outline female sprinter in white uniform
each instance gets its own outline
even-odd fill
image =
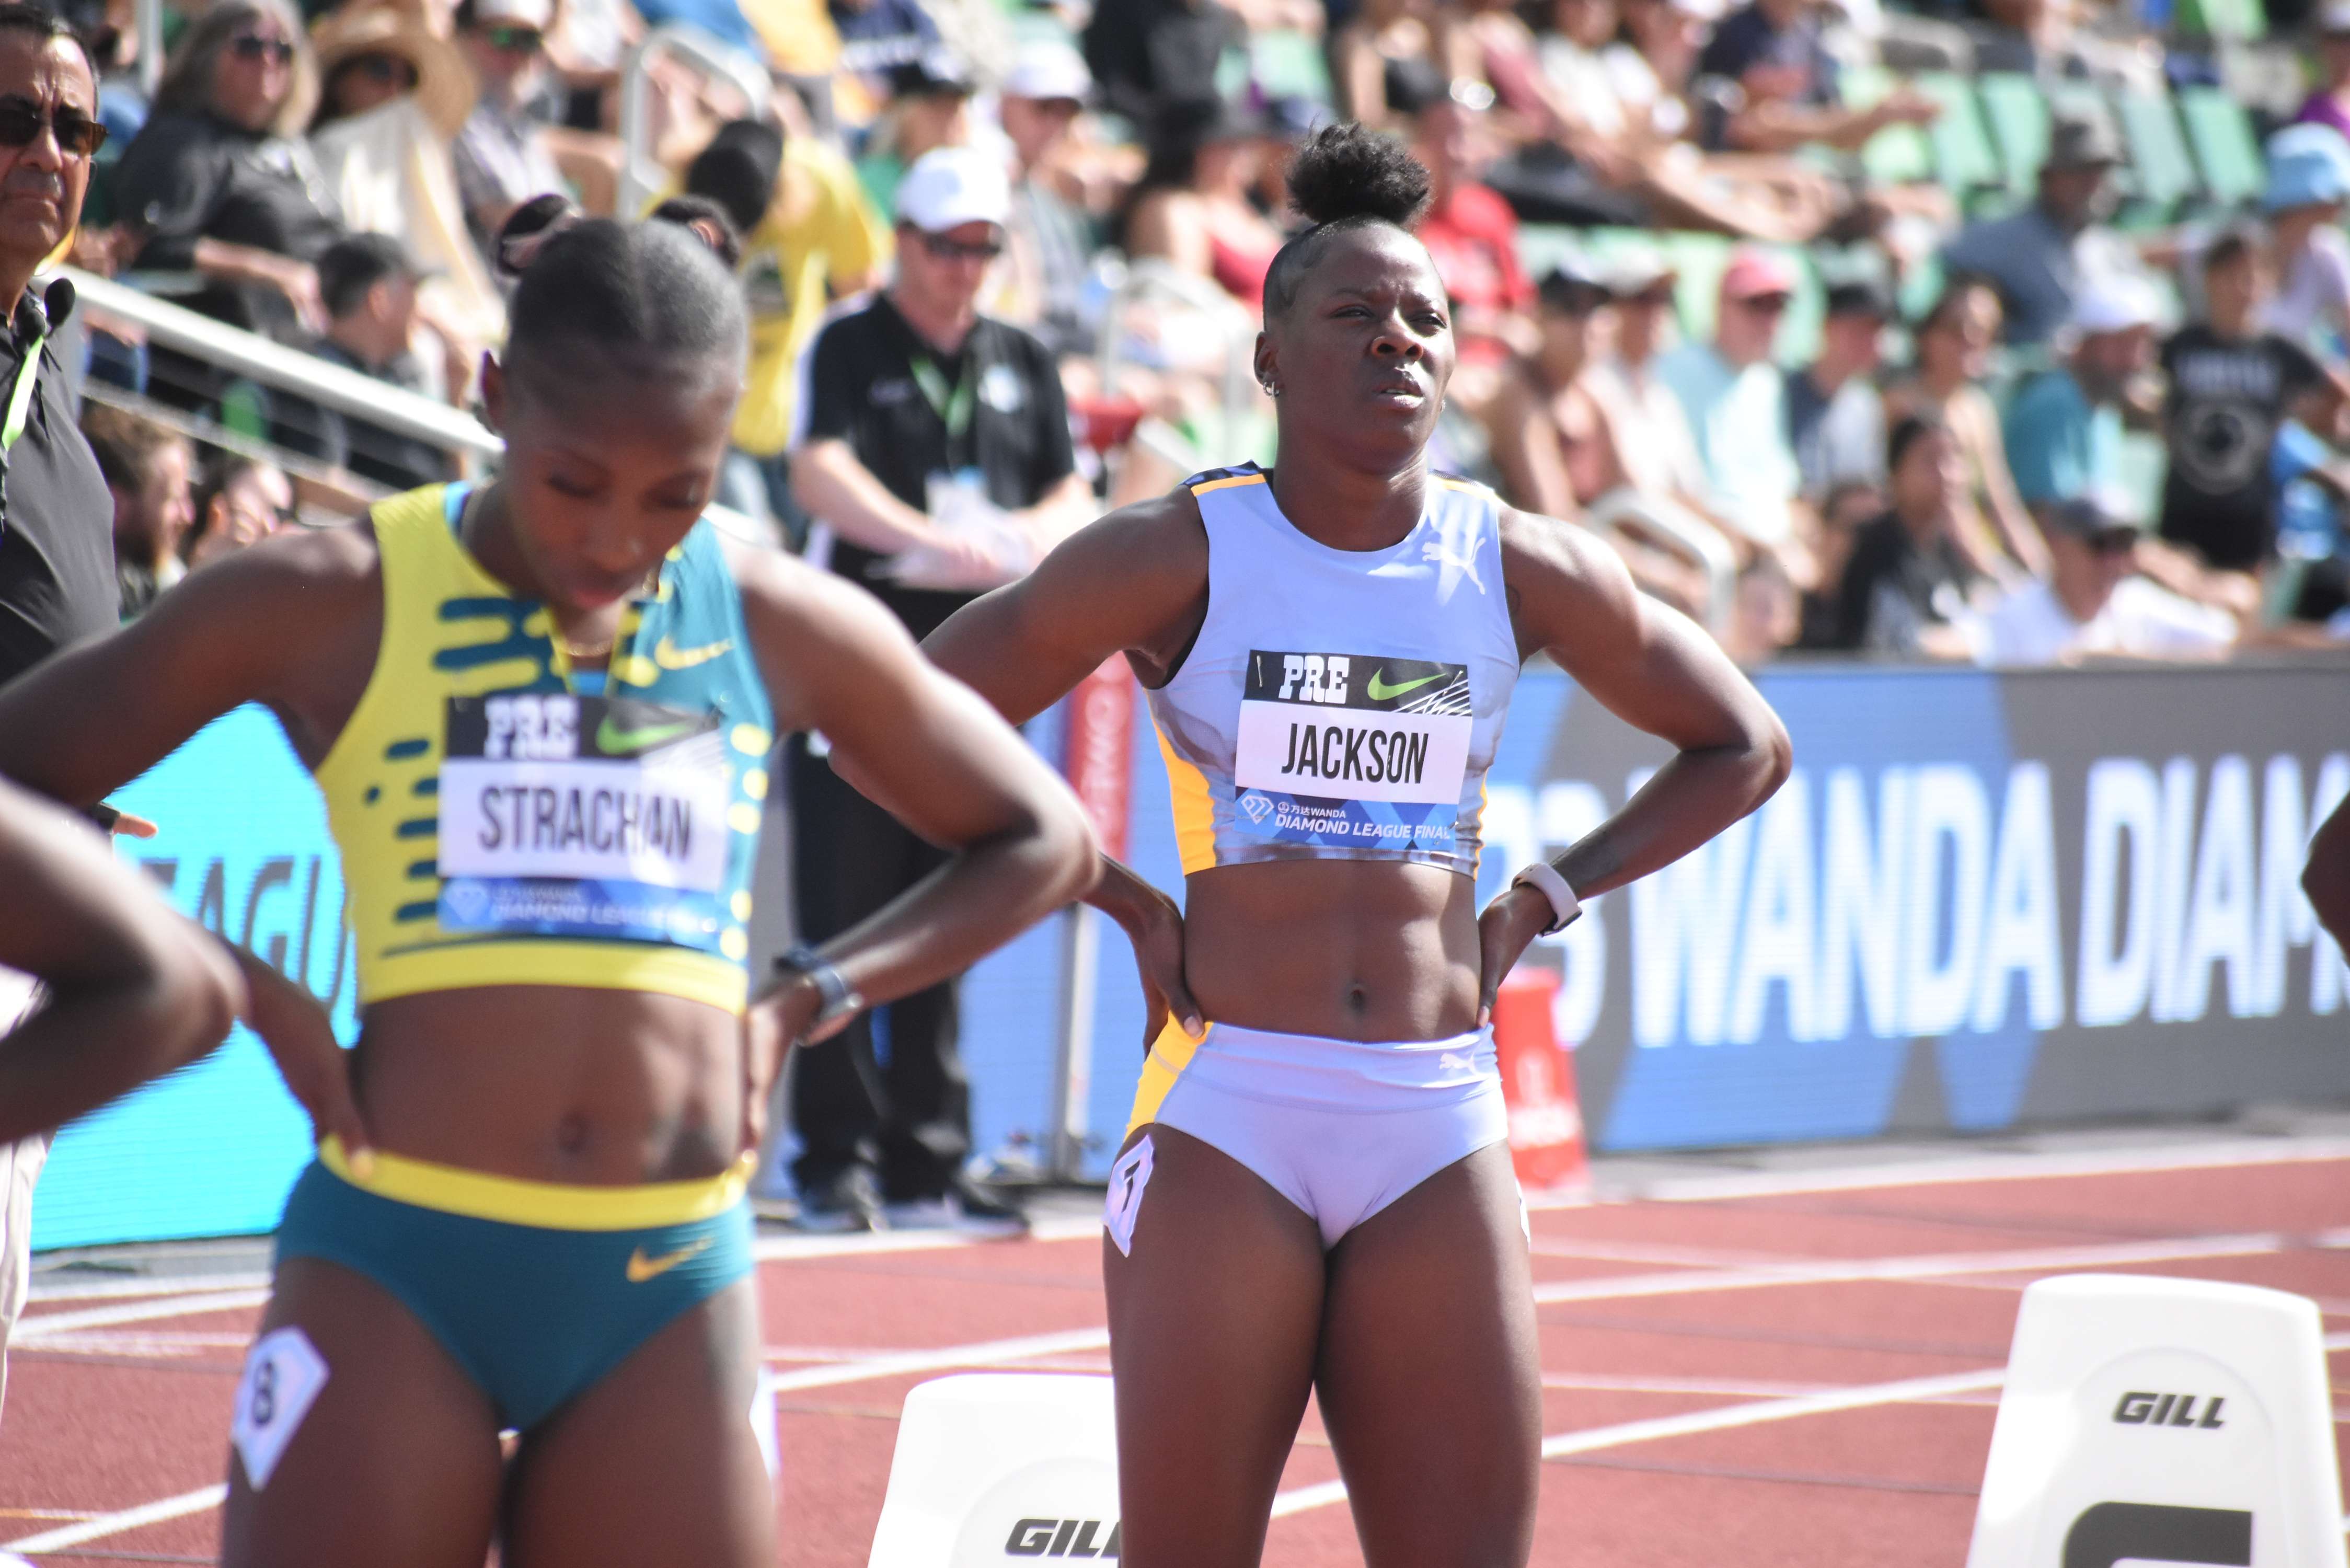
[[[1255,368],[1279,409],[1277,465],[1201,475],[1164,498],[1115,512],[1057,549],[1030,577],[972,605],[933,635],[927,650],[1015,719],[1046,707],[1111,653],[1124,652],[1148,689],[1171,776],[1188,909],[1113,865],[1094,898],[1135,940],[1156,1033],[1113,1191],[1105,1267],[1118,1405],[1125,1568],[1225,1568],[1255,1563],[1308,1390],[1317,1389],[1369,1568],[1522,1565],[1530,1552],[1542,1408],[1528,1262],[1486,1018],[1495,986],[1533,937],[1574,917],[1576,898],[1622,886],[1690,851],[1767,798],[1790,763],[1785,733],[1760,697],[1699,628],[1636,594],[1612,552],[1584,532],[1429,474],[1425,451],[1454,360],[1446,298],[1425,249],[1403,229],[1427,200],[1427,175],[1396,143],[1349,125],[1319,132],[1292,169],[1293,201],[1313,223],[1273,264]],[[1546,652],[1609,709],[1679,750],[1621,812],[1553,863],[1532,867],[1479,918],[1472,903],[1482,786],[1520,662]]]

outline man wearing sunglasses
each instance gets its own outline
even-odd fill
[[[2074,662],[2095,655],[2170,659],[2208,659],[2222,657],[2237,640],[2236,622],[2225,611],[2175,595],[2136,571],[2142,529],[2088,495],[2057,504],[2045,513],[2043,528],[2053,567],[2048,579],[2031,578],[1999,603],[1984,618],[1981,662],[2002,666],[2034,666]]]
[[[45,347],[50,315],[30,289],[36,269],[72,231],[80,214],[92,155],[102,141],[92,62],[63,24],[32,5],[0,4],[0,297],[14,309],[0,337],[0,686],[67,644],[103,634],[117,624],[111,500],[98,463],[78,429],[56,356]],[[45,1136],[0,1144],[0,1355],[26,1293],[33,1186],[48,1153]],[[29,978],[0,967],[0,1034],[5,1034],[32,1003]],[[55,296],[60,318],[70,295]]]
[[[553,0],[460,0],[454,17],[456,40],[473,70],[480,91],[474,107],[452,146],[459,191],[470,226],[487,255],[493,237],[515,208],[535,196],[567,189],[547,135],[548,119],[539,112],[546,82],[545,39],[553,21]]]
[[[1052,353],[1031,334],[977,314],[976,300],[1003,243],[1012,198],[1003,165],[970,148],[946,147],[918,158],[897,186],[897,272],[891,286],[868,307],[824,327],[806,357],[790,463],[795,497],[815,521],[808,558],[870,588],[920,639],[979,593],[1015,578],[1095,512],[1090,486],[1076,472],[1065,400]],[[798,1054],[792,1104],[803,1150],[795,1169],[804,1220],[815,1229],[876,1228],[886,1199],[899,1216],[1003,1215],[1001,1199],[963,1180],[960,1168],[970,1149],[969,1089],[957,1056],[955,986],[951,981],[858,1019],[825,1052]],[[834,774],[822,752],[795,739],[791,748],[798,936],[817,943],[863,919],[944,863],[944,857]]]

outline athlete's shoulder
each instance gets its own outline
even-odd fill
[[[1633,591],[1627,573],[1612,547],[1586,525],[1495,503],[1504,575],[1513,605],[1529,592],[1546,598],[1561,594],[1598,595],[1613,601]]]

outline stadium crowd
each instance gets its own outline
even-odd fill
[[[767,102],[668,57],[647,67],[647,157],[671,192],[705,198],[735,229],[755,343],[726,500],[795,545],[840,532],[838,487],[794,460],[804,361],[827,317],[890,280],[908,243],[975,245],[980,312],[1030,332],[1057,361],[1079,470],[1105,505],[1159,492],[1191,470],[1269,456],[1270,410],[1247,366],[1266,268],[1285,234],[1284,152],[1314,123],[1352,117],[1406,139],[1432,173],[1435,200],[1420,229],[1451,292],[1459,351],[1441,459],[1526,507],[1585,521],[1616,544],[1645,589],[1694,614],[1746,663],[1807,650],[2030,664],[2103,654],[2190,659],[2348,638],[2350,238],[2350,10],[2032,0],[1883,6],[1875,0],[1122,0],[1030,6],[1005,0],[356,0],[301,16],[281,0],[219,0],[141,39],[128,3],[91,6],[109,130],[74,259],[362,374],[463,407],[504,314],[487,236],[524,201],[552,189],[608,212],[628,186],[618,126],[628,50],[650,26],[688,22],[772,73]],[[92,435],[114,493],[126,615],[168,587],[187,562],[299,515],[332,516],[461,466],[432,445],[234,378],[99,316],[91,321]],[[1007,202],[946,236],[920,229],[899,200],[908,169],[938,148],[965,148],[1005,175]],[[1070,520],[1055,510],[1025,537],[913,514],[888,544],[953,547],[965,591],[1014,576]],[[151,103],[136,67],[151,49],[169,52]]]

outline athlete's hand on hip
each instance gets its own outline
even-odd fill
[[[744,1014],[744,1075],[742,1135],[743,1150],[756,1150],[764,1145],[769,1098],[786,1054],[793,1045],[829,1038],[851,1021],[846,1014],[809,1036],[811,1022],[822,1009],[822,995],[809,977],[802,973],[786,972],[751,1003]]]
[[[1481,979],[1477,1023],[1481,1029],[1491,1023],[1495,998],[1500,985],[1534,938],[1542,933],[1555,917],[1548,899],[1535,888],[1514,882],[1490,904],[1480,918]]]
[[[372,1164],[371,1139],[359,1111],[350,1075],[348,1055],[335,1037],[328,1012],[308,992],[247,952],[233,949],[244,977],[249,1000],[244,1019],[267,1047],[289,1091],[310,1116],[317,1140],[337,1137],[355,1175],[365,1177]]]
[[[1148,896],[1139,899],[1132,914],[1121,918],[1134,950],[1148,1009],[1144,1049],[1147,1055],[1171,1015],[1195,1041],[1204,1033],[1205,1025],[1198,1003],[1191,998],[1184,974],[1184,931],[1182,913],[1170,898],[1154,888],[1148,888]]]

